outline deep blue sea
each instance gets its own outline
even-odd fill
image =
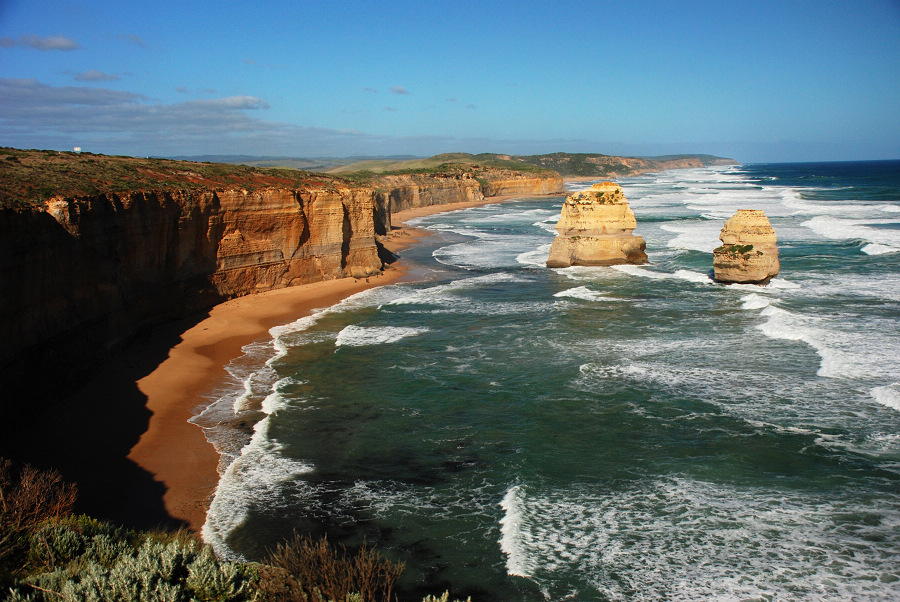
[[[646,240],[649,266],[544,268],[564,197],[517,200],[418,219],[413,224],[435,232],[424,244],[404,253],[417,280],[373,289],[272,331],[228,366],[233,377],[198,421],[223,454],[221,479],[203,534],[221,555],[254,559],[297,529],[352,547],[366,541],[407,566],[402,583],[406,600],[449,590],[475,600],[900,600],[900,161],[855,163],[761,164],[672,171],[618,180],[637,217],[637,233]],[[709,277],[722,223],[741,208],[765,210],[777,234],[782,272],[766,286],[716,284]],[[252,432],[214,424],[238,419],[256,423]]]

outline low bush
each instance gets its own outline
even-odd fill
[[[325,538],[317,541],[295,534],[293,538],[278,546],[269,555],[266,561],[268,568],[261,573],[259,587],[266,599],[281,602],[297,601],[308,602],[321,602],[358,600],[362,602],[393,601],[396,583],[403,571],[404,565],[392,563],[364,544],[355,554],[348,553],[346,549],[333,547]]]
[[[26,466],[20,471],[14,472],[10,461],[0,457],[0,571],[4,574],[11,574],[19,570],[18,561],[28,548],[31,534],[41,525],[51,519],[57,519],[69,514],[77,496],[77,491],[74,485],[64,482],[56,471],[40,471],[30,466]]]

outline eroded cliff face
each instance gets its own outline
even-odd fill
[[[567,267],[572,265],[601,266],[624,264],[641,264],[646,262],[645,241],[632,233],[638,224],[620,186],[611,182],[601,182],[588,189],[569,195],[563,206],[560,219],[556,226],[558,234],[551,246],[547,266],[552,268]]]
[[[370,276],[383,268],[375,235],[390,232],[393,211],[431,205],[483,200],[486,196],[555,194],[563,190],[562,178],[552,172],[534,173],[481,168],[454,172],[381,177],[370,187],[355,186],[333,178],[289,170],[257,170],[240,166],[9,150],[0,168],[0,260],[0,389],[14,396],[17,390],[32,396],[45,381],[64,391],[68,383],[83,382],[108,353],[146,327],[196,312],[232,297],[326,279]]]
[[[563,178],[557,174],[534,175],[504,170],[492,170],[488,173],[464,172],[460,173],[421,175],[414,174],[379,176],[376,186],[376,233],[384,234],[390,231],[392,224],[391,217],[394,213],[412,208],[472,201],[482,201],[487,197],[513,195],[533,196],[558,194],[564,192]]]
[[[121,195],[108,194],[71,198],[53,197],[43,207],[0,210],[0,266],[3,286],[0,290],[0,324],[4,341],[0,349],[0,375],[5,380],[33,386],[31,375],[55,371],[60,383],[74,381],[104,355],[145,326],[188,314],[227,298],[309,282],[342,277],[364,277],[379,272],[382,267],[374,237],[375,196],[372,190],[330,187],[296,190],[275,188],[175,191],[139,191]],[[4,391],[16,390],[13,382],[3,382]]]

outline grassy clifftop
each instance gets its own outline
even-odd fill
[[[708,155],[673,155],[657,157],[625,157],[586,153],[552,153],[552,154],[510,157],[514,160],[556,171],[565,177],[620,177],[662,170],[705,166],[737,164],[736,160]]]
[[[498,155],[443,154],[424,159],[404,160],[385,159],[359,162],[333,169],[326,173],[316,173],[288,167],[256,167],[240,163],[216,163],[165,159],[99,155],[82,153],[0,148],[0,208],[40,205],[54,195],[81,196],[110,193],[120,194],[140,190],[218,189],[239,187],[250,190],[267,187],[300,188],[313,186],[346,185],[378,186],[378,177],[390,175],[415,175],[443,177],[470,172],[477,177],[498,172],[556,175],[552,169]]]
[[[81,196],[108,193],[123,193],[138,190],[164,190],[237,187],[253,189],[271,186],[297,188],[313,185],[323,185],[335,180],[331,177],[293,169],[262,169],[241,165],[99,155],[98,154],[0,148],[0,207],[18,207],[40,204],[54,195]]]
[[[150,190],[218,189],[238,187],[250,190],[267,187],[303,188],[312,186],[345,185],[378,186],[380,176],[409,175],[452,177],[468,172],[478,178],[504,172],[540,176],[554,175],[605,178],[620,177],[668,169],[734,164],[735,160],[705,155],[679,155],[645,158],[589,154],[558,153],[526,156],[491,154],[446,153],[427,158],[406,159],[389,158],[360,161],[332,168],[324,173],[286,167],[261,167],[238,163],[218,163],[150,158],[99,155],[82,153],[0,148],[0,208],[39,205],[54,195],[77,196]]]
[[[400,175],[418,173],[449,173],[462,170],[474,171],[494,169],[530,173],[556,172],[565,177],[619,177],[669,169],[718,165],[737,164],[735,160],[708,155],[674,155],[646,158],[584,153],[558,153],[525,156],[483,153],[475,155],[464,153],[446,153],[427,158],[400,161],[387,159],[379,159],[356,162],[331,169],[326,172],[359,180],[373,179],[379,175]]]
[[[327,173],[369,185],[376,185],[380,176],[411,175],[451,176],[462,173],[471,173],[478,177],[489,173],[510,172],[533,175],[549,175],[556,176],[555,170],[542,166],[515,160],[506,155],[487,154],[445,153],[426,158],[399,161],[378,159],[358,162],[331,169]]]

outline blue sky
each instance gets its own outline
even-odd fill
[[[635,155],[711,153],[749,162],[900,158],[900,0],[737,2],[708,1],[403,2],[277,1],[255,2],[0,0],[0,145],[134,155],[252,154],[302,157],[405,154],[426,155],[452,151],[533,154],[561,151]]]

